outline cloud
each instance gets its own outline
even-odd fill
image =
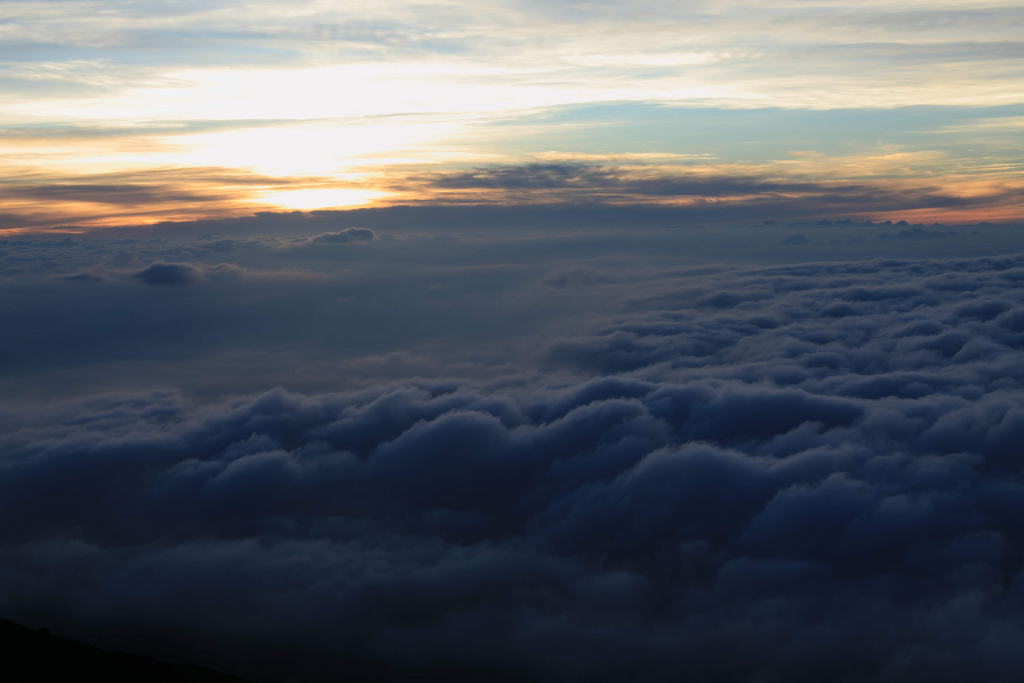
[[[200,167],[165,167],[86,173],[68,176],[62,170],[43,175],[36,173],[21,182],[12,182],[0,188],[0,230],[49,229],[64,227],[73,224],[95,227],[201,217],[245,215],[264,204],[250,194],[257,187],[261,192],[271,188],[284,190],[319,182],[309,177],[278,177],[255,174],[247,169]],[[57,146],[68,142],[58,135],[51,141]],[[149,143],[145,140],[135,142],[142,147]],[[112,136],[124,136],[122,131]]]
[[[896,235],[891,235],[887,234],[879,235],[877,239],[915,240],[916,241],[920,240],[939,239],[958,236],[957,232],[951,231],[944,232],[937,230],[928,231],[919,226],[899,231]],[[907,225],[906,221],[901,221],[896,225]]]
[[[84,282],[91,283],[102,282],[104,278],[100,275],[88,272],[81,272],[72,275],[68,275],[63,277],[64,280],[72,282]]]
[[[87,184],[56,176],[34,184],[20,183],[0,189],[0,229],[17,231],[67,229],[79,230],[112,229],[126,234],[138,232],[138,224],[158,222],[153,230],[178,237],[211,234],[287,234],[293,236],[339,232],[339,225],[357,225],[379,231],[412,227],[443,229],[466,224],[504,224],[535,227],[537,222],[620,225],[668,221],[681,224],[741,221],[763,222],[766,216],[784,220],[875,219],[884,214],[903,215],[913,220],[954,220],[983,211],[1003,219],[1019,215],[1020,189],[998,178],[978,177],[969,190],[932,170],[928,176],[880,182],[890,171],[848,176],[842,169],[882,162],[870,157],[835,160],[832,165],[807,169],[772,160],[755,163],[600,164],[571,161],[494,165],[472,169],[431,172],[412,168],[368,175],[356,184],[342,186],[327,176],[280,177],[227,168],[152,169],[131,174],[117,173],[95,174]],[[343,189],[376,193],[376,207],[336,210],[270,212],[275,201],[303,188],[316,192]],[[903,223],[907,228],[893,239],[923,239],[937,235]]]
[[[188,192],[181,189],[139,184],[64,184],[41,185],[11,185],[4,187],[0,195],[0,200],[19,199],[52,202],[80,202],[119,205],[136,205],[149,203],[210,201],[213,197],[193,192]]]
[[[598,202],[639,204],[694,199],[705,202],[727,201],[740,206],[758,206],[765,210],[792,211],[798,204],[804,214],[847,212],[860,215],[866,212],[890,210],[900,206],[902,210],[932,208],[971,208],[1016,201],[1018,192],[999,187],[988,193],[967,197],[953,194],[938,187],[908,184],[902,186],[861,181],[837,180],[810,181],[774,172],[770,174],[756,168],[730,167],[719,168],[656,166],[608,166],[571,162],[482,167],[469,171],[444,172],[412,179],[448,194],[432,194],[431,201],[478,202],[482,201],[529,202]],[[729,208],[719,207],[725,214]]]
[[[376,238],[374,231],[366,228],[349,228],[336,232],[327,232],[309,239],[311,243],[334,244],[339,244],[351,242],[362,242],[371,241]]]
[[[184,286],[196,282],[196,269],[188,264],[162,263],[156,263],[131,276],[147,285],[156,286]]]
[[[203,264],[173,263],[156,262],[142,270],[131,275],[131,279],[136,279],[146,285],[161,287],[179,287],[210,282],[230,282],[254,274],[232,264],[222,263],[214,266]]]
[[[0,516],[16,521],[0,530],[0,609],[9,617],[52,626],[108,646],[164,649],[261,680],[326,680],[373,671],[384,678],[441,671],[454,681],[501,675],[524,680],[833,679],[852,673],[869,680],[1015,680],[1024,669],[1019,602],[1024,579],[1024,466],[1017,448],[1024,433],[1024,255],[949,259],[883,259],[773,266],[643,269],[647,277],[606,264],[547,272],[521,293],[533,307],[558,295],[601,304],[540,339],[544,371],[520,363],[492,377],[409,378],[409,367],[371,386],[336,392],[263,391],[199,403],[173,390],[114,391],[71,400],[6,405],[0,415]],[[196,278],[215,267],[188,262]]]

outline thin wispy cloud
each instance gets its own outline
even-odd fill
[[[794,163],[790,153],[809,149],[791,139],[802,134],[801,112],[819,112],[836,133],[809,148],[820,153],[812,168],[840,181],[856,179],[843,160],[867,154],[881,143],[912,153],[939,153],[947,160],[906,168],[906,182],[935,185],[945,195],[999,194],[999,189],[964,189],[991,179],[959,171],[959,160],[988,155],[1010,164],[1022,161],[1000,138],[998,121],[1021,116],[1019,111],[991,112],[992,108],[1020,105],[1021,9],[1013,2],[980,4],[747,2],[507,3],[498,4],[381,2],[352,8],[314,2],[286,8],[270,2],[147,3],[9,2],[1,10],[0,61],[3,65],[0,140],[4,176],[33,176],[39,184],[68,184],[68,174],[146,173],[159,169],[225,168],[238,174],[317,179],[307,191],[271,187],[221,194],[210,215],[236,215],[254,210],[383,205],[431,199],[393,192],[385,177],[421,177],[425,171],[469,172],[483,163],[519,167],[556,148],[572,155],[647,154],[704,155],[752,166],[737,175],[761,175],[764,163]],[[15,223],[96,225],[157,221],[176,215],[155,196],[128,215],[66,204]],[[751,148],[757,127],[742,127],[735,141],[700,134],[705,124],[690,113],[698,108],[728,112],[773,108],[781,113],[764,132],[779,142],[772,150]],[[651,130],[640,110],[675,109],[675,130],[693,132],[696,140]],[[870,138],[845,136],[843,122],[854,111],[882,113]],[[926,104],[960,121],[923,121],[909,130],[901,121]],[[610,102],[637,108],[612,126],[596,125]],[[3,200],[3,212],[22,217],[33,213],[19,202]],[[987,111],[985,126],[963,129],[973,112]],[[938,131],[955,130],[970,139],[938,141]],[[1010,205],[989,217],[1004,218],[1021,213]],[[199,217],[182,201],[179,219]],[[173,186],[165,196],[187,191]]]

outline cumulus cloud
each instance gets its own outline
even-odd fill
[[[238,279],[245,274],[244,270],[234,265],[222,263],[215,266],[196,265],[185,263],[172,263],[156,262],[130,276],[146,285],[161,287],[165,286],[178,287],[213,281],[229,281]]]
[[[7,406],[0,417],[0,515],[15,522],[0,529],[1,608],[7,617],[54,625],[107,645],[164,648],[262,680],[333,680],[346,675],[393,677],[432,672],[458,679],[589,680],[1016,680],[1024,670],[1020,603],[1024,586],[1024,460],[1024,256],[946,259],[889,259],[760,267],[703,267],[642,278],[597,266],[548,272],[532,297],[593,294],[607,306],[543,341],[544,371],[521,365],[492,378],[388,379],[374,388],[320,393],[275,390],[199,404],[174,391],[116,392],[56,403]]]
[[[338,244],[350,242],[361,242],[370,241],[376,238],[374,231],[366,228],[349,228],[336,232],[329,232],[313,237],[309,241],[314,243],[333,244]]]
[[[163,263],[155,263],[132,276],[145,284],[155,286],[182,286],[191,284],[196,281],[195,268],[187,264]]]

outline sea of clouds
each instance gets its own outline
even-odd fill
[[[860,226],[764,226],[750,229],[429,234],[380,234],[366,229],[192,240],[10,240],[0,245],[3,402],[0,424],[0,615],[103,645],[195,661],[264,681],[404,680],[435,676],[450,680],[1017,681],[1024,672],[1024,260],[1012,227],[898,229]]]

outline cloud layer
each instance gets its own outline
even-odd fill
[[[0,415],[1,608],[7,617],[58,624],[103,644],[168,651],[263,680],[333,680],[339,675],[487,677],[564,680],[1017,680],[1024,670],[1020,605],[1024,563],[1024,479],[1019,445],[1024,435],[1024,256],[924,260],[895,259],[746,268],[706,265],[639,280],[627,270],[594,264],[549,272],[530,297],[591,296],[611,302],[543,340],[536,367],[520,365],[492,376],[384,380],[375,387],[324,393],[269,391],[201,404],[176,391],[121,392],[37,405],[7,406]],[[184,287],[143,287],[166,283],[155,263],[138,272],[135,292],[167,295],[220,286],[195,264]],[[298,248],[393,248],[388,244],[327,240]]]

